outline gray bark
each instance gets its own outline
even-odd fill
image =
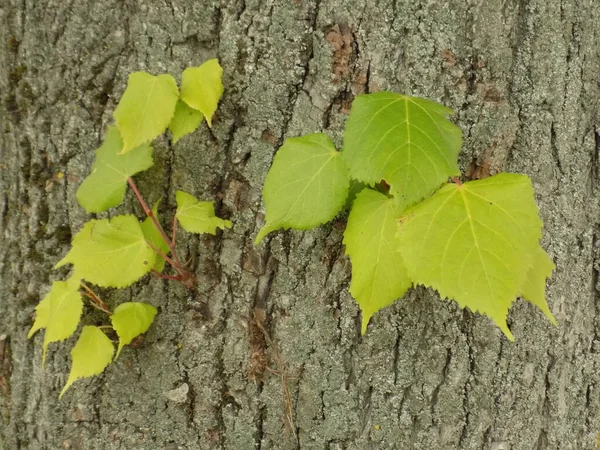
[[[600,3],[593,0],[376,0],[104,1],[1,0],[0,15],[0,449],[428,449],[594,449],[600,426],[599,162],[600,142]],[[384,89],[430,98],[453,108],[465,138],[460,160],[463,171],[522,172],[532,177],[544,226],[543,244],[558,266],[547,289],[548,301],[560,325],[554,327],[532,305],[517,300],[508,318],[517,341],[511,344],[487,318],[465,311],[421,287],[375,316],[366,335],[360,336],[359,310],[348,292],[350,266],[341,244],[344,216],[315,230],[278,232],[256,249],[251,243],[264,218],[259,193],[274,154],[285,137],[323,130],[341,144],[344,121],[354,94]],[[179,247],[199,275],[197,292],[152,277],[122,291],[102,291],[111,305],[134,297],[155,304],[161,312],[140,346],[126,349],[103,375],[76,383],[60,402],[56,399],[68,372],[72,340],[52,345],[45,369],[41,367],[41,336],[26,340],[35,306],[52,282],[67,273],[50,269],[67,252],[71,237],[88,218],[74,200],[78,184],[88,173],[94,154],[131,71],[179,74],[184,68],[218,56],[224,68],[225,92],[212,133],[205,127],[172,147],[166,137],[155,143],[157,166],[137,178],[150,203],[163,197],[161,212],[167,221],[172,217],[176,188],[209,200],[219,197],[219,214],[232,220],[235,226],[218,237],[181,236]],[[251,319],[256,311],[266,310],[266,338]],[[118,211],[140,211],[130,194]],[[102,317],[89,308],[83,321],[94,324]]]

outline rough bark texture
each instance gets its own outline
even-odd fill
[[[228,1],[156,0],[1,0],[0,17],[0,449],[162,449],[593,449],[600,429],[600,236],[599,179],[600,125],[600,3],[594,0],[253,0]],[[309,232],[277,232],[256,249],[251,243],[263,220],[260,189],[275,152],[285,137],[323,130],[338,143],[354,94],[386,89],[433,99],[457,110],[456,120],[465,133],[460,167],[475,177],[503,170],[531,175],[545,226],[543,244],[558,266],[548,289],[549,303],[560,324],[555,328],[531,305],[518,301],[510,312],[510,326],[518,341],[510,344],[488,319],[463,310],[421,287],[374,317],[365,337],[359,334],[359,310],[347,291],[350,267],[341,243],[344,218]],[[67,376],[72,340],[52,346],[45,369],[41,368],[41,336],[26,340],[34,308],[51,283],[67,273],[51,270],[87,217],[74,198],[79,183],[89,171],[93,156],[130,72],[173,73],[217,56],[224,67],[225,93],[212,132],[205,127],[173,146],[165,137],[155,143],[157,166],[137,179],[150,202],[163,198],[161,213],[172,218],[175,190],[180,188],[205,199],[219,198],[219,214],[232,219],[234,228],[214,237],[181,237],[180,249],[196,270],[200,282],[196,293],[159,279],[146,279],[129,290],[102,292],[111,305],[131,297],[155,304],[161,311],[140,347],[128,349],[99,377],[77,383],[59,403],[57,395]],[[130,194],[120,211],[139,210]],[[84,321],[91,324],[102,318],[89,308]],[[264,335],[253,318],[265,310]]]

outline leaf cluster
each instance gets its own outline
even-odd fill
[[[529,177],[523,175],[502,173],[483,180],[460,183],[457,157],[461,147],[462,131],[448,119],[451,110],[432,101],[389,92],[380,92],[356,96],[345,127],[343,150],[339,151],[325,134],[319,133],[287,139],[276,154],[264,184],[265,222],[254,243],[258,245],[269,232],[281,229],[308,229],[333,219],[354,196],[343,241],[352,265],[352,278],[349,290],[362,309],[362,330],[363,334],[373,314],[402,297],[412,285],[419,284],[436,289],[442,297],[455,300],[459,305],[489,316],[510,340],[514,339],[505,321],[511,305],[519,295],[537,306],[555,323],[545,299],[545,283],[554,268],[552,261],[539,244],[542,226]]]

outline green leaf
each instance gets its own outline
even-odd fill
[[[68,379],[60,394],[59,399],[61,398],[72,384],[79,379],[96,375],[101,374],[111,361],[114,353],[114,346],[108,337],[104,334],[100,328],[93,326],[84,326],[77,342],[71,351],[72,365]]]
[[[155,226],[152,220],[148,217],[142,222],[141,227],[146,240],[152,244],[166,255],[169,255],[169,247]],[[157,254],[156,253],[154,265],[153,265],[152,269],[160,273],[163,271],[166,262],[164,258]],[[159,220],[158,211],[158,206],[161,201],[157,201],[153,207],[152,211],[156,219]]]
[[[186,231],[194,233],[208,233],[214,235],[216,234],[216,228],[224,229],[231,228],[232,224],[229,220],[221,219],[215,216],[213,202],[201,202],[193,196],[182,191],[177,191],[176,195],[177,209],[176,216],[180,224]]]
[[[71,250],[54,268],[60,267],[66,264],[73,264],[75,272],[82,278],[94,284],[104,287],[125,287],[133,283],[151,270],[155,261],[155,253],[148,245],[140,224],[134,215],[120,215],[112,219],[90,220],[74,237]]]
[[[181,88],[181,99],[192,108],[201,112],[206,119],[209,127],[212,127],[212,118],[216,110],[223,91],[222,76],[223,71],[217,59],[208,60],[198,67],[192,67],[185,69],[182,75]]]
[[[368,323],[373,314],[385,307],[390,305],[396,300],[404,295],[411,285],[403,260],[398,250],[399,244],[397,233],[397,210],[393,200],[374,190],[367,188],[358,194],[350,212],[343,242],[346,247],[346,253],[350,258],[352,265],[352,279],[350,287],[350,292],[361,307],[362,313],[362,334],[366,332]]]
[[[509,339],[514,339],[506,323],[506,317],[511,304],[520,293],[528,272],[534,261],[535,250],[541,236],[542,225],[534,200],[530,179],[524,175],[500,174],[489,178],[460,185],[448,184],[431,197],[408,210],[400,220],[400,248],[410,277],[414,281],[437,289],[441,296],[456,300],[460,306],[486,314],[499,326]]]
[[[546,283],[546,279],[550,277],[555,266],[551,259],[543,249],[538,246],[534,252],[533,266],[528,270],[526,280],[522,287],[521,294],[525,299],[539,308],[543,312],[553,325],[557,325],[556,320],[550,310],[545,298]]]
[[[330,139],[321,132],[296,138],[288,138],[276,154],[272,166],[267,175],[263,189],[263,197],[266,208],[266,222],[255,240],[255,246],[270,232],[281,228],[308,229],[333,219],[344,205],[348,194],[350,180],[346,164]]]
[[[118,129],[123,139],[124,145],[120,153],[126,153],[143,144],[150,142],[164,132],[173,118],[179,94],[176,82],[171,75],[165,74],[158,76],[154,76],[144,72],[133,72],[129,77],[127,87],[118,105],[113,114]]]
[[[198,128],[204,116],[200,111],[191,108],[184,102],[180,100],[177,104],[174,116],[169,125],[169,128],[173,135],[173,145],[184,136],[191,133]]]
[[[78,290],[78,284],[61,281],[55,281],[52,285],[51,289],[48,295],[42,300],[41,305],[47,300],[47,306],[44,305],[39,313],[43,314],[39,324],[45,326],[46,330],[44,335],[43,348],[43,363],[45,363],[47,348],[50,343],[62,341],[70,337],[76,330],[79,323],[83,308],[83,303],[81,295]],[[44,315],[46,320],[44,325]]]
[[[390,192],[395,198],[400,210],[428,196],[451,176],[459,175],[457,156],[461,146],[461,130],[446,119],[453,111],[432,101],[388,92],[378,92],[370,94],[357,96],[353,103],[350,115],[345,126],[343,156],[349,167],[351,177],[368,184],[373,185],[384,179],[390,186]]]
[[[146,332],[154,320],[157,310],[154,306],[148,304],[137,302],[128,302],[120,305],[115,309],[114,313],[110,318],[113,326],[119,337],[119,345],[115,359],[118,357],[124,345],[128,345],[136,337]]]
[[[123,146],[120,134],[116,127],[109,126],[102,146],[96,150],[96,158],[90,174],[83,182],[77,191],[76,197],[80,205],[89,213],[101,212],[118,205],[122,202],[125,194],[128,177],[145,170],[153,165],[152,148],[148,145],[142,145],[123,155],[118,154]]]
[[[36,315],[34,323],[28,333],[27,338],[29,339],[39,330],[47,327],[49,317],[50,309],[50,293],[53,291],[50,291],[38,304],[35,309]]]

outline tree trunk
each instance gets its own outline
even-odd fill
[[[593,0],[404,0],[202,0],[100,0],[2,0],[0,16],[0,449],[162,449],[594,449],[600,426],[600,243],[599,171],[600,133],[600,3]],[[501,171],[529,174],[545,225],[543,244],[557,265],[546,294],[559,324],[555,328],[531,305],[520,300],[513,305],[508,322],[517,340],[511,344],[486,317],[463,310],[421,286],[374,317],[365,336],[360,335],[360,311],[348,292],[350,264],[342,246],[343,215],[316,230],[276,232],[255,249],[252,242],[264,219],[260,190],[274,154],[286,137],[324,130],[341,146],[343,126],[355,94],[385,89],[433,99],[453,108],[464,135],[460,166],[472,179]],[[225,92],[212,131],[205,126],[173,146],[166,137],[155,144],[156,167],[136,178],[149,203],[162,198],[161,213],[167,224],[173,216],[175,190],[181,189],[206,200],[219,199],[219,213],[235,225],[217,237],[181,236],[179,248],[199,275],[196,292],[149,276],[130,289],[101,291],[111,305],[133,298],[157,305],[159,316],[138,348],[129,348],[100,376],[77,382],[60,402],[57,397],[68,373],[73,339],[51,346],[45,369],[41,367],[41,334],[27,341],[34,308],[52,282],[68,273],[51,269],[69,248],[71,237],[88,218],[75,199],[76,188],[87,173],[131,72],[169,73],[179,78],[183,69],[217,56],[224,68]],[[120,210],[142,213],[130,192]],[[96,323],[101,317],[88,307],[83,322]]]

